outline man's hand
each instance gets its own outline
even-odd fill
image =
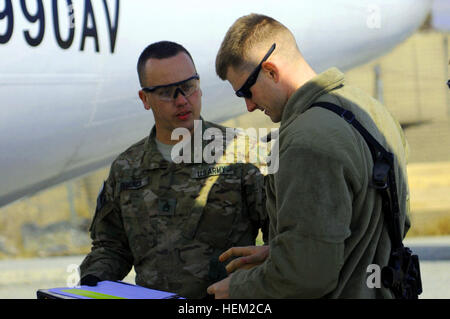
[[[215,295],[215,299],[229,299],[229,292],[230,280],[232,276],[233,275],[231,275],[226,278],[212,285],[207,288],[207,293],[211,295]]]
[[[249,269],[258,265],[264,262],[267,258],[269,254],[269,246],[248,246],[246,247],[233,247],[229,249],[219,256],[219,261],[223,262],[232,257],[239,257],[230,262],[226,267],[227,272],[231,273],[238,269]]]
[[[101,279],[93,275],[89,274],[80,279],[80,285],[95,286],[101,281]]]

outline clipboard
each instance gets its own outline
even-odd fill
[[[37,299],[185,299],[174,293],[166,292],[147,288],[119,281],[101,281],[95,286],[88,286],[84,285],[76,287],[65,287],[46,289],[37,290]]]

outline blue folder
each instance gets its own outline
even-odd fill
[[[166,292],[147,288],[119,281],[101,281],[95,286],[88,286],[84,285],[77,287],[72,287],[54,288],[46,290],[39,290],[37,294],[39,299],[42,298],[59,298],[92,299],[183,299],[183,298],[174,293]]]

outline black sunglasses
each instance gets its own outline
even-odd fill
[[[274,43],[269,50],[262,60],[249,76],[245,82],[242,87],[235,92],[238,97],[246,98],[250,99],[252,96],[250,89],[256,82],[260,71],[262,67],[262,63],[266,61],[274,50],[276,46],[276,43]]]

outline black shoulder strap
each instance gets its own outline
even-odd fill
[[[386,150],[356,119],[353,113],[335,104],[324,102],[317,102],[310,107],[322,107],[335,113],[344,119],[350,124],[357,129],[366,142],[372,154],[373,162],[372,186],[379,191],[382,197],[382,206],[392,246],[388,265],[382,268],[381,278],[385,287],[391,289],[397,299],[417,299],[422,292],[422,284],[420,270],[419,259],[417,255],[413,255],[410,249],[403,246],[400,223],[400,214],[394,168],[394,154]]]
[[[321,107],[329,110],[337,114],[350,124],[359,132],[366,142],[371,152],[374,164],[373,171],[372,182],[371,186],[379,190],[383,200],[383,210],[388,224],[388,228],[392,242],[393,248],[398,248],[403,246],[399,220],[399,210],[397,190],[395,181],[394,164],[394,154],[386,150],[360,123],[352,112],[332,103],[324,102],[317,102],[310,107]]]
[[[331,103],[325,102],[317,102],[310,106],[313,107],[317,106],[320,107],[325,108],[335,113],[347,121],[347,122],[355,127],[365,140],[371,150],[373,157],[376,157],[376,152],[380,152],[384,154],[388,153],[381,144],[379,144],[377,140],[359,123],[352,112],[345,109],[337,105]]]

